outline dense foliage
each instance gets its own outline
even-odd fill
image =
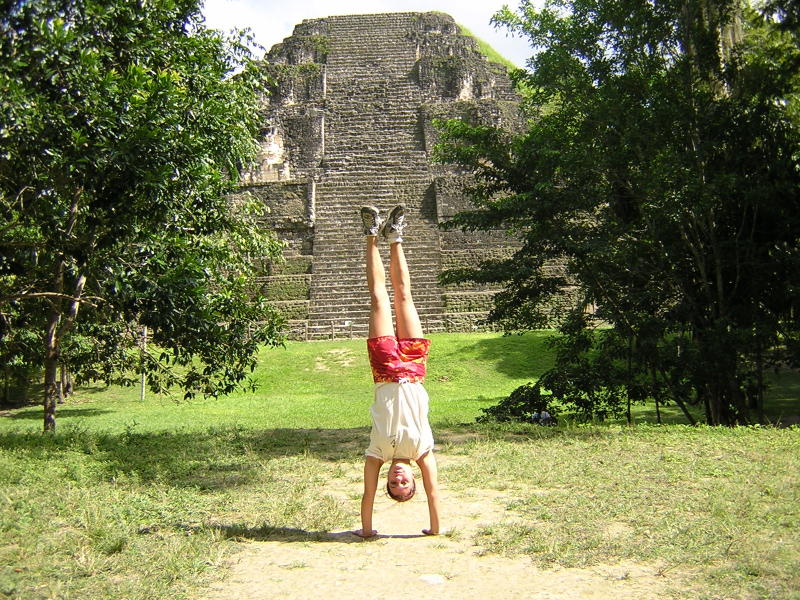
[[[470,191],[477,209],[457,216],[448,226],[469,229],[506,229],[518,236],[522,246],[512,257],[445,274],[446,283],[469,280],[504,284],[489,318],[511,332],[558,322],[561,335],[554,341],[557,365],[540,380],[535,401],[556,402],[588,418],[620,413],[633,402],[677,402],[689,417],[691,403],[702,405],[709,423],[728,424],[756,419],[762,406],[767,368],[798,363],[798,291],[800,284],[800,172],[797,167],[800,156],[800,48],[790,3],[773,2],[759,13],[737,0],[640,2],[636,0],[548,0],[541,9],[524,0],[516,13],[506,9],[495,16],[497,22],[530,39],[534,53],[527,70],[514,73],[526,91],[526,130],[517,134],[458,121],[446,123],[440,157],[470,169],[476,180]]]
[[[257,226],[255,208],[242,201],[233,204],[227,195],[257,149],[255,137],[260,128],[259,96],[263,86],[244,39],[205,29],[197,0],[110,1],[88,0],[3,1],[0,16],[0,203],[0,358],[6,366],[5,378],[26,377],[45,367],[45,429],[53,428],[58,367],[67,367],[78,379],[124,380],[144,370],[153,389],[178,384],[186,394],[224,394],[243,382],[254,365],[257,346],[278,340],[276,315],[251,291],[249,272],[254,259],[279,253],[280,245]],[[150,332],[150,346],[136,349],[143,326]]]

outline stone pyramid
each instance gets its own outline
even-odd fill
[[[516,125],[519,99],[503,65],[490,62],[478,52],[474,39],[462,34],[453,19],[443,13],[406,13],[335,16],[302,21],[290,37],[268,51],[264,66],[273,81],[265,100],[265,126],[259,163],[242,178],[242,191],[255,195],[265,206],[265,223],[287,243],[284,263],[270,265],[261,278],[268,297],[286,314],[294,339],[313,339],[366,336],[369,305],[365,276],[364,245],[357,209],[369,203],[386,210],[400,202],[407,206],[409,226],[404,245],[412,277],[414,298],[426,331],[469,331],[479,328],[496,290],[474,286],[442,287],[437,280],[443,269],[471,264],[484,258],[507,255],[516,245],[502,234],[468,234],[441,231],[438,224],[469,205],[460,190],[465,176],[450,166],[434,163],[431,157],[437,134],[433,119],[459,117],[509,127]]]

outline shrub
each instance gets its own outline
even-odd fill
[[[539,384],[528,383],[516,389],[505,399],[496,405],[480,410],[485,414],[476,418],[477,421],[482,423],[493,422],[503,422],[512,421],[548,424],[555,424],[557,411],[551,402],[552,396],[543,392]],[[544,412],[549,413],[551,420],[547,422],[541,422],[540,417]]]

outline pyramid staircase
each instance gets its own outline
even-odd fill
[[[403,244],[410,272],[415,303],[425,332],[471,329],[486,312],[492,291],[481,288],[446,290],[437,284],[444,262],[449,266],[499,248],[491,242],[461,241],[459,236],[438,230],[437,179],[447,173],[444,167],[430,163],[431,107],[444,107],[444,115],[457,100],[453,91],[475,81],[479,101],[514,100],[509,79],[488,67],[471,40],[460,35],[453,19],[440,13],[389,13],[383,14],[338,16],[302,21],[293,35],[271,49],[268,62],[290,79],[275,97],[269,119],[287,147],[286,158],[249,182],[251,189],[263,194],[273,216],[271,227],[289,243],[285,255],[288,263],[311,266],[308,270],[281,271],[277,266],[265,279],[265,290],[272,288],[274,304],[288,316],[290,336],[309,340],[344,337],[365,337],[368,329],[369,301],[365,271],[365,244],[359,213],[360,206],[375,205],[385,214],[396,204],[405,204],[407,225]],[[308,186],[307,214],[298,211],[299,188]],[[273,190],[279,186],[294,187],[289,201]],[[382,255],[388,276],[388,245],[383,244]]]
[[[436,281],[440,268],[438,232],[434,215],[425,214],[423,203],[432,179],[421,137],[418,108],[421,101],[419,88],[411,78],[416,57],[407,37],[411,15],[373,15],[355,22],[348,18],[329,17],[331,45],[328,52],[327,65],[324,175],[316,186],[316,210],[312,276],[314,280],[310,298],[308,339],[343,336],[367,336],[369,301],[365,273],[365,245],[358,210],[363,205],[373,204],[386,212],[397,203],[406,204],[408,225],[403,245],[411,273],[413,294],[425,331],[441,330],[442,297]],[[388,275],[388,246],[382,252]]]

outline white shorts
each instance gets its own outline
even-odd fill
[[[365,454],[379,459],[385,462],[394,459],[416,459],[432,449],[434,444],[433,436],[428,419],[429,397],[422,383],[417,382],[411,383],[390,382],[375,384],[374,393],[375,399],[371,408],[372,426],[370,437],[370,444]]]

